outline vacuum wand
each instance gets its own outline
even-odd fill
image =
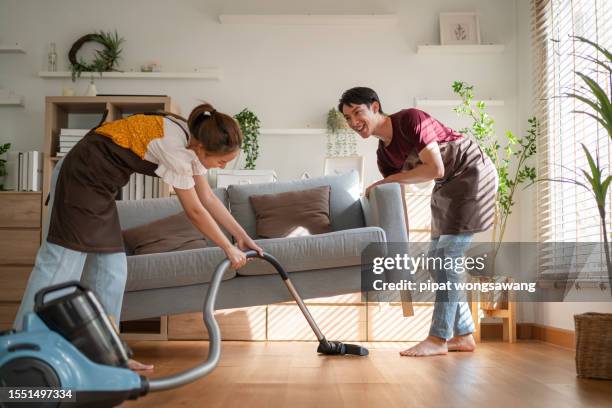
[[[214,272],[204,301],[203,318],[209,337],[209,353],[205,362],[189,370],[173,375],[149,380],[149,392],[163,391],[187,384],[209,374],[217,365],[220,359],[221,337],[220,330],[214,316],[214,310],[216,298],[224,273],[232,266],[227,258],[219,264]],[[317,352],[328,355],[343,355],[348,354],[364,356],[369,354],[368,349],[357,345],[347,344],[337,341],[328,341],[319,328],[286,272],[276,258],[265,252],[262,257],[254,250],[245,252],[246,258],[261,258],[271,264],[280,275],[288,290],[296,302],[319,342]]]

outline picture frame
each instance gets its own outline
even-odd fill
[[[363,156],[345,156],[341,157],[326,157],[324,164],[324,175],[338,175],[347,173],[353,170],[357,171],[359,176],[360,191],[363,191],[364,175],[364,160]]]
[[[441,45],[481,45],[479,18],[478,14],[474,12],[454,12],[452,13],[440,13],[439,21],[440,23],[440,41]]]

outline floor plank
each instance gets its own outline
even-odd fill
[[[316,344],[309,342],[223,342],[220,364],[211,375],[179,389],[149,395],[139,400],[126,402],[123,407],[259,407],[380,407],[389,408],[413,406],[418,407],[555,407],[612,407],[612,382],[576,379],[573,351],[537,342],[521,342],[513,344],[490,342],[481,343],[475,353],[452,353],[448,355],[428,358],[405,358],[397,354],[410,343],[363,343],[371,349],[367,358],[356,357],[320,356],[316,354]],[[138,359],[156,366],[150,377],[160,377],[183,370],[206,358],[207,341],[139,341],[129,343]]]

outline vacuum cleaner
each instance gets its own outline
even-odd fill
[[[217,266],[204,299],[203,319],[209,334],[209,348],[207,360],[196,366],[183,372],[161,378],[149,379],[127,368],[127,363],[133,352],[120,338],[94,294],[77,282],[69,282],[44,288],[36,294],[34,311],[24,316],[23,330],[19,332],[10,331],[0,334],[0,387],[15,390],[40,387],[58,389],[65,393],[54,400],[36,404],[40,407],[78,406],[97,407],[116,406],[128,399],[137,399],[149,393],[177,388],[208,375],[217,366],[220,357],[221,337],[219,327],[214,317],[215,301],[223,276],[230,266],[230,261],[226,259]],[[259,257],[272,264],[283,280],[319,341],[317,352],[326,355],[368,355],[368,350],[360,346],[327,340],[317,325],[287,274],[276,258],[266,252],[261,258],[256,251],[247,251],[247,258]],[[51,293],[75,289],[70,293],[51,300],[45,300]],[[5,403],[0,401],[0,406],[14,406],[3,395]]]

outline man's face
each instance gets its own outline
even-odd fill
[[[343,105],[342,112],[349,126],[364,139],[370,137],[373,133],[375,126],[375,115],[378,111],[379,107],[377,102],[373,102],[369,107],[365,104],[359,104]]]

